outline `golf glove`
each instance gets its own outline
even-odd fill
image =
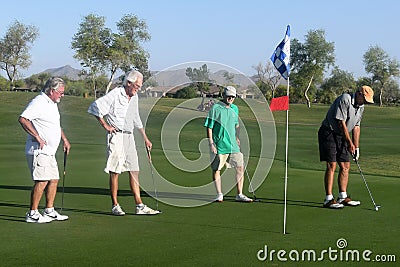
[[[355,149],[354,158],[356,160],[358,160],[360,155],[360,149],[358,148]]]

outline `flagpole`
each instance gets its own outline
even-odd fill
[[[285,159],[285,163],[284,202],[284,207],[283,230],[283,234],[286,234],[286,224],[287,202],[287,186],[288,174],[287,176],[288,170],[288,135],[289,131],[288,127],[289,123],[289,85],[290,63],[290,25],[287,25],[287,27],[284,39],[282,40],[276,48],[270,59],[277,70],[287,81],[287,95],[286,100],[287,102],[285,106],[286,108],[286,138]]]
[[[284,215],[283,230],[283,234],[286,234],[286,225],[287,205],[287,193],[288,167],[288,139],[289,127],[288,129],[289,123],[289,107],[286,111],[286,138],[285,157],[285,169],[284,196]],[[289,76],[287,79],[287,96],[289,96]]]

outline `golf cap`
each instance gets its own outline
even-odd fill
[[[374,93],[371,87],[365,85],[361,87],[359,91],[362,93],[364,97],[366,102],[371,103],[371,104],[374,103],[373,98]]]
[[[227,96],[232,96],[236,97],[236,88],[232,86],[227,86],[224,90],[224,94]]]

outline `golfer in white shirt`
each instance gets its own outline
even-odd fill
[[[125,214],[118,202],[117,196],[118,194],[118,176],[123,172],[128,172],[131,190],[135,199],[136,207],[136,214],[144,214],[151,215],[161,213],[150,208],[143,204],[140,196],[139,175],[139,167],[136,146],[133,134],[134,129],[138,129],[143,137],[147,149],[151,149],[152,145],[145,132],[139,114],[138,98],[137,93],[141,87],[143,82],[143,75],[137,71],[131,71],[126,74],[123,83],[123,87],[119,87],[115,88],[105,95],[92,103],[87,111],[95,116],[101,125],[107,132],[107,160],[105,172],[109,173],[109,180],[112,204],[111,213],[114,215],[125,215]]]
[[[30,210],[26,215],[26,222],[41,223],[45,223],[54,220],[62,221],[68,219],[68,216],[59,214],[54,208],[54,200],[56,195],[59,178],[58,168],[55,156],[57,150],[61,139],[63,140],[63,147],[65,152],[69,154],[70,144],[63,131],[60,124],[60,116],[57,104],[64,95],[65,86],[64,82],[61,78],[53,77],[47,81],[41,93],[33,99],[19,117],[19,121],[24,130],[28,133],[26,145],[26,156],[34,184],[31,194]],[[39,202],[46,188],[46,208],[43,213],[43,215],[38,212]]]

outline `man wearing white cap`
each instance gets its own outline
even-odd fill
[[[139,72],[134,70],[126,74],[123,81],[123,87],[118,87],[113,89],[109,93],[93,102],[89,107],[88,112],[96,117],[100,124],[107,132],[107,160],[105,172],[109,173],[109,180],[112,204],[111,213],[114,215],[126,215],[117,201],[118,189],[118,176],[123,172],[129,172],[129,178],[131,190],[134,196],[136,207],[136,214],[141,215],[151,215],[160,213],[158,210],[154,210],[143,204],[140,196],[139,175],[139,168],[137,152],[133,132],[134,129],[138,129],[144,139],[146,147],[150,150],[152,145],[146,134],[141,120],[139,114],[138,98],[137,93],[142,86],[143,80],[143,75]]]
[[[326,161],[326,168],[324,181],[326,197],[322,207],[336,209],[342,208],[345,206],[356,206],[360,205],[360,201],[352,200],[347,194],[347,189],[350,166],[350,153],[354,158],[358,160],[360,153],[359,145],[360,135],[360,125],[364,109],[364,104],[369,103],[374,103],[373,98],[373,91],[371,87],[367,86],[362,86],[353,94],[345,93],[338,97],[331,106],[318,132],[320,161]],[[337,202],[335,199],[332,191],[335,171],[337,161],[339,166],[338,180],[339,192]]]
[[[223,202],[223,197],[220,172],[223,167],[227,162],[229,157],[229,166],[235,167],[236,172],[237,190],[236,201],[245,202],[252,202],[252,199],[249,198],[242,193],[244,178],[244,166],[243,155],[240,151],[239,128],[239,111],[237,106],[233,103],[236,96],[236,89],[232,86],[228,86],[224,89],[223,96],[223,100],[213,105],[208,114],[204,124],[207,130],[207,138],[208,138],[212,161],[211,166],[214,181],[217,193],[216,202]]]

